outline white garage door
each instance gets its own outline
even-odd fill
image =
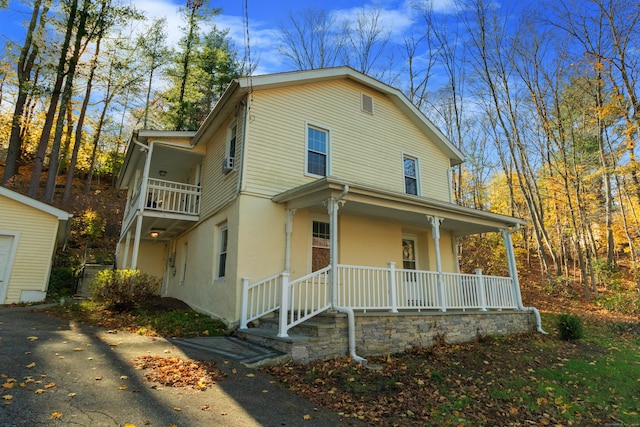
[[[0,304],[3,304],[5,300],[8,285],[9,275],[11,267],[9,264],[12,258],[11,253],[13,246],[13,242],[14,236],[0,235]]]

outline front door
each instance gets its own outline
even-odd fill
[[[12,252],[14,236],[8,235],[0,235],[0,304],[4,304],[5,299],[8,286],[9,276],[11,269],[10,263],[12,259]]]
[[[416,236],[404,235],[402,239],[403,264],[405,287],[406,291],[407,305],[411,307],[420,307],[423,303],[422,291],[418,282],[416,272],[406,270],[417,270],[417,240]]]

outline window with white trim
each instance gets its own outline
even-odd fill
[[[328,160],[329,138],[329,131],[318,127],[309,125],[307,128],[305,169],[308,174],[319,176],[328,176]]]
[[[419,183],[418,166],[418,162],[417,158],[404,154],[403,159],[404,188],[406,194],[419,195]]]
[[[313,221],[312,226],[312,272],[317,271],[329,265],[330,261],[330,223],[318,221]]]
[[[227,258],[228,238],[228,228],[226,224],[219,226],[219,238],[218,261],[218,269],[217,278],[224,278],[226,274],[226,262]]]
[[[236,161],[237,137],[237,123],[235,122],[227,129],[227,140],[225,150],[225,156],[222,164],[223,172],[227,173],[235,169]]]

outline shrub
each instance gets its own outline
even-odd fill
[[[119,311],[129,311],[137,307],[141,301],[158,294],[160,283],[158,279],[150,275],[142,273],[138,270],[128,270],[104,270],[97,273],[92,283],[94,299],[99,302],[105,303],[107,308]]]
[[[47,295],[49,299],[59,299],[59,298],[72,296],[76,289],[77,279],[74,268],[72,267],[58,267],[52,269],[49,280],[49,283],[47,291]]]
[[[565,313],[560,315],[557,321],[557,326],[561,339],[566,341],[570,341],[579,339],[583,337],[583,327],[581,319],[577,316]]]
[[[609,296],[601,297],[595,302],[600,306],[611,312],[615,312],[630,315],[636,316],[640,315],[640,294],[636,291],[629,291],[625,292],[620,292]]]

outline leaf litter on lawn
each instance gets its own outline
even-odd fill
[[[562,369],[564,361],[576,358],[591,360],[606,353],[606,349],[587,342],[566,343],[549,336],[527,334],[504,337],[482,337],[474,342],[463,344],[440,344],[427,348],[416,348],[401,354],[368,358],[369,368],[347,357],[301,364],[288,364],[264,369],[292,391],[323,407],[332,409],[347,418],[357,418],[373,424],[396,425],[420,425],[433,424],[474,425],[480,424],[495,425],[566,425],[586,423],[608,418],[605,409],[592,408],[584,414],[575,408],[585,390],[576,388],[576,396],[555,395],[561,390],[548,385],[554,383],[538,375],[537,371],[542,368]]]

